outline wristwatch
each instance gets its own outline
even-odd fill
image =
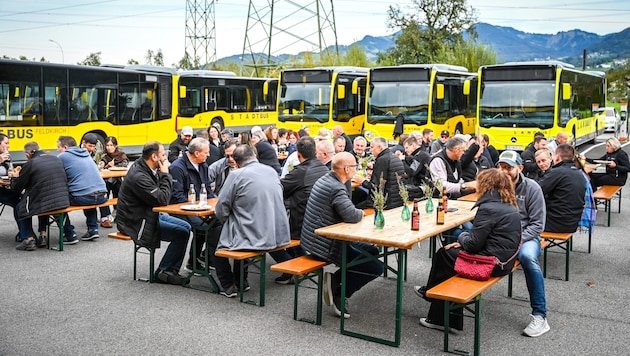
[[[462,190],[466,190],[466,186],[467,187],[465,183],[461,183],[460,186],[460,191]]]

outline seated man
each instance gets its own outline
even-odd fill
[[[36,142],[28,142],[24,147],[24,151],[28,160],[22,167],[21,171],[14,173],[15,178],[12,182],[12,190],[19,192],[24,191],[22,198],[15,209],[19,217],[20,237],[21,244],[17,246],[17,250],[32,250],[36,247],[46,247],[46,225],[48,221],[48,216],[38,217],[40,234],[36,238],[32,228],[32,216],[42,213],[66,208],[70,205],[69,201],[67,180],[63,164],[58,157],[43,153]],[[64,230],[69,234],[73,234],[69,223],[64,225]],[[72,240],[73,235],[65,235]]]
[[[169,162],[172,162],[179,157],[183,155],[184,152],[186,152],[188,144],[193,138],[193,129],[189,126],[184,126],[181,131],[179,136],[169,145],[169,149],[168,158]]]
[[[332,171],[319,179],[313,187],[307,203],[301,236],[301,247],[309,254],[324,261],[334,263],[340,267],[342,260],[341,256],[342,248],[340,241],[317,235],[313,232],[319,228],[329,226],[340,222],[357,223],[363,218],[363,211],[355,208],[349,196],[345,185],[356,173],[357,166],[355,158],[351,153],[343,152],[334,156],[332,163]],[[365,285],[383,273],[383,265],[377,261],[369,261],[348,268],[348,274],[346,292],[348,298]],[[341,317],[341,269],[332,274],[327,272],[324,276],[324,300],[328,306],[332,306],[337,315]],[[351,244],[347,251],[347,260],[351,261],[361,256],[360,250],[367,250],[374,255],[378,254],[378,248],[372,245],[358,244]],[[349,312],[346,305],[344,317],[349,318]]]
[[[161,240],[170,242],[155,274],[157,282],[177,285],[181,285],[184,279],[179,273],[186,251],[191,227],[187,222],[166,214],[153,213],[153,207],[167,205],[170,200],[173,182],[169,172],[169,163],[162,145],[154,141],[146,144],[143,148],[142,157],[133,164],[121,186],[118,201],[118,213],[116,221],[119,231],[131,237],[137,245],[159,248]]]
[[[59,157],[63,163],[68,181],[68,187],[71,205],[90,205],[101,204],[107,201],[108,192],[105,183],[100,174],[97,166],[92,159],[88,151],[84,148],[77,147],[75,139],[69,136],[60,136],[57,142]],[[94,208],[84,210],[88,231],[80,238],[85,241],[90,241],[99,238],[97,212]],[[74,240],[66,241],[67,244],[75,244],[79,240]]]
[[[544,195],[546,204],[546,221],[544,231],[557,232],[575,232],[582,215],[585,199],[585,191],[586,189],[583,176],[579,169],[574,165],[575,152],[574,148],[567,144],[561,144],[556,149],[554,156],[554,164],[550,171],[543,176],[539,183]]]
[[[372,140],[371,145],[371,151],[375,158],[373,166],[373,171],[369,179],[362,182],[362,187],[371,193],[373,189],[381,185],[381,180],[385,180],[383,188],[387,197],[385,205],[385,209],[391,209],[402,206],[403,202],[399,193],[399,189],[397,180],[397,176],[402,178],[405,174],[405,170],[403,164],[400,159],[391,152],[387,147],[387,141],[381,137],[377,137]],[[365,204],[358,204],[358,207],[372,207],[373,203],[372,198],[372,194],[369,194]]]
[[[202,185],[206,186],[207,198],[214,198],[215,196],[210,189],[210,182],[208,178],[208,166],[206,162],[209,152],[210,143],[204,138],[197,137],[191,140],[188,146],[188,150],[180,157],[175,160],[169,167],[169,172],[173,179],[173,186],[170,204],[183,203],[188,202],[188,194],[191,184],[194,188],[195,196],[195,200],[199,200]],[[190,223],[194,228],[195,232],[189,254],[189,258],[185,268],[190,271],[205,268],[205,254],[202,253],[202,249],[205,242],[205,233],[200,227],[205,224],[199,216],[179,215],[177,217]],[[192,254],[196,251],[196,256]]]
[[[289,224],[282,196],[282,188],[275,169],[257,161],[255,152],[251,146],[244,144],[238,146],[233,153],[233,157],[239,168],[229,174],[219,194],[219,198],[215,211],[215,215],[223,225],[216,249],[239,250],[271,250],[290,243]],[[214,263],[221,286],[220,294],[230,298],[238,295],[238,288],[236,276],[240,274],[240,261],[234,261],[233,272],[230,268],[228,259],[214,256]],[[282,262],[292,258],[284,249],[271,255],[278,262]],[[242,287],[244,291],[249,289],[248,283]]]

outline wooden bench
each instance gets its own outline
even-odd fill
[[[510,273],[508,276],[508,297],[513,299],[512,295],[513,283],[513,273],[517,268],[520,264],[520,262],[517,258],[514,268]],[[541,240],[540,243],[541,249],[543,250],[547,248],[549,246],[550,242],[546,240]],[[514,297],[514,299],[517,299],[526,300],[526,298]]]
[[[318,260],[310,256],[301,256],[296,258],[273,265],[269,268],[273,271],[289,274],[294,276],[295,280],[294,293],[294,320],[304,321],[312,323],[316,325],[321,325],[322,311],[323,269],[328,263],[324,261]],[[315,321],[303,318],[298,319],[298,295],[301,281],[309,280],[317,286],[317,302],[316,319]]]
[[[245,302],[251,304],[257,305],[261,307],[264,306],[265,300],[265,286],[266,264],[266,253],[273,252],[299,246],[301,241],[297,240],[290,240],[289,244],[271,250],[255,251],[220,250],[215,251],[216,256],[242,261],[239,279],[239,288],[240,302]],[[244,301],[244,273],[246,268],[251,266],[254,267],[258,272],[260,276],[260,285],[259,300],[258,302],[249,300],[248,301]]]
[[[155,271],[154,266],[155,252],[155,248],[140,246],[134,243],[134,260],[133,279],[151,283],[155,282]],[[137,253],[148,254],[149,256],[149,278],[137,278]],[[107,234],[108,237],[127,241],[134,240],[129,236],[124,234],[118,231]],[[144,249],[148,252],[140,252],[141,249]]]
[[[117,198],[112,198],[101,204],[90,205],[80,206],[69,206],[63,209],[41,213],[37,216],[48,216],[49,220],[47,224],[47,241],[48,249],[58,250],[59,252],[63,251],[64,247],[64,226],[67,219],[67,215],[69,212],[81,210],[92,209],[113,205],[117,205]],[[50,227],[53,223],[57,223],[59,228],[59,243],[58,248],[51,247],[50,242]]]
[[[554,247],[558,247],[565,251],[565,276],[564,280],[567,281],[569,280],[569,270],[570,252],[572,248],[572,237],[574,233],[570,232],[547,232],[543,231],[541,234],[541,239],[549,241],[549,245],[544,250],[543,276],[547,279],[547,252],[550,248]],[[563,280],[559,277],[550,277],[548,278],[558,279]]]
[[[611,218],[611,202],[612,198],[616,196],[619,200],[618,211],[620,214],[621,206],[621,200],[622,186],[617,186],[606,185],[602,186],[594,192],[593,197],[597,204],[599,201],[603,201],[605,210],[608,214],[607,223],[608,228],[610,226]]]
[[[491,277],[486,281],[478,281],[465,278],[458,276],[454,276],[426,291],[426,298],[444,300],[444,347],[442,351],[452,353],[467,353],[464,351],[458,350],[450,351],[449,346],[450,311],[461,307],[465,308],[462,312],[467,311],[473,314],[475,327],[474,342],[474,355],[480,355],[481,298],[481,294],[501,280],[504,276],[496,277]],[[513,272],[520,263],[517,259],[511,272]],[[474,304],[474,308],[469,306]]]

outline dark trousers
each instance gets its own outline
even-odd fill
[[[624,178],[619,177],[615,177],[615,176],[611,174],[599,173],[591,173],[590,178],[591,176],[591,184],[594,190],[604,185],[624,186],[626,182],[625,176]]]
[[[346,282],[346,297],[349,298],[357,291],[383,273],[384,268],[381,262],[377,260],[371,260],[348,268]],[[378,255],[379,251],[377,247],[371,245],[359,243],[349,243],[347,250],[347,262],[349,263],[360,257],[363,257],[360,251],[363,250],[374,256]],[[333,274],[331,284],[333,293],[336,297],[341,295],[341,268]]]
[[[455,260],[460,249],[454,248],[447,250],[440,248],[433,257],[432,261],[432,265],[426,287],[430,289],[435,286],[456,275],[454,268]],[[434,324],[440,325],[444,325],[444,301],[440,300],[432,300],[427,317],[428,321]],[[463,330],[463,308],[459,307],[451,311],[449,318],[450,327],[459,330]]]

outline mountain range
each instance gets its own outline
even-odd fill
[[[583,50],[587,50],[587,67],[594,68],[613,61],[630,57],[630,26],[619,33],[611,33],[603,36],[577,29],[550,34],[527,33],[510,27],[497,26],[485,23],[477,23],[478,41],[493,48],[497,53],[498,62],[541,60],[560,60],[578,66],[582,66],[582,56]],[[339,49],[342,53],[350,47],[357,44],[365,50],[368,59],[375,61],[378,53],[386,50],[394,45],[393,37],[393,35],[379,37],[368,35],[356,42],[348,45],[339,45]],[[240,54],[220,59],[219,62],[228,61],[240,61]],[[293,55],[283,54],[274,59],[280,62],[285,61]]]

